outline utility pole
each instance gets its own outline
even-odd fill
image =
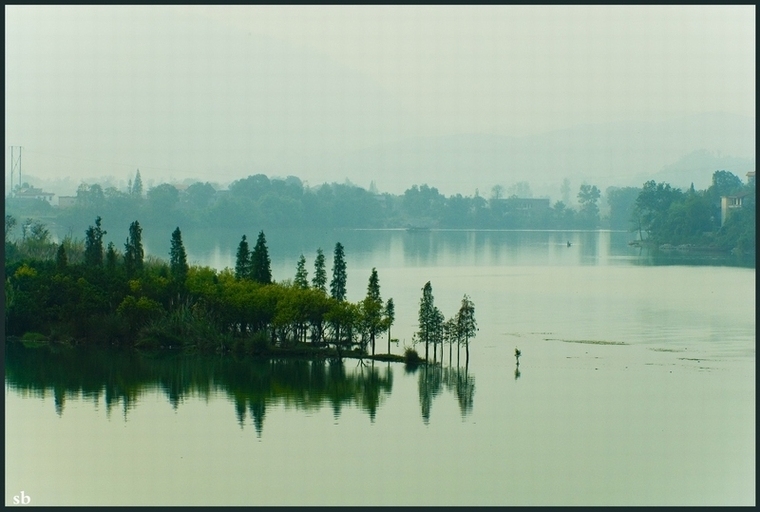
[[[21,166],[21,156],[22,146],[10,146],[11,154],[11,192],[13,192],[13,177],[17,168],[19,177],[18,184],[19,189],[22,183]],[[14,148],[18,148],[18,155],[17,158],[14,154]]]

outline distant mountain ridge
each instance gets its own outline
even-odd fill
[[[715,166],[722,168],[737,165],[739,173],[755,163],[755,118],[719,113],[689,115],[660,122],[632,122],[588,125],[531,136],[513,137],[489,134],[465,134],[414,138],[351,152],[321,171],[339,181],[344,177],[363,185],[373,179],[380,190],[398,193],[415,184],[427,183],[440,188],[443,193],[472,194],[477,187],[483,193],[494,185],[528,181],[536,191],[544,187],[558,187],[566,176],[572,180],[574,189],[583,181],[599,185],[638,186],[648,179],[681,169],[677,174],[702,173]],[[701,174],[688,180],[697,183],[705,179]],[[312,162],[310,174],[321,169]]]

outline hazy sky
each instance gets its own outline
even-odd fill
[[[258,172],[274,175],[296,174],[316,184],[335,178],[307,170],[305,162],[340,160],[348,152],[414,137],[471,133],[521,136],[592,123],[661,120],[692,113],[723,112],[755,117],[755,6],[634,6],[624,7],[484,6],[214,7],[86,6],[68,7],[6,6],[6,145],[23,145],[23,169],[30,174],[84,177],[111,175],[126,179],[137,168],[150,176],[227,181]],[[6,156],[6,187],[10,160]]]

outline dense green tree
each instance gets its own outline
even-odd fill
[[[331,297],[339,301],[345,301],[346,299],[347,272],[343,245],[339,242],[335,244],[333,260],[332,277],[330,287]]]
[[[237,198],[241,199],[247,202],[259,199],[271,190],[271,183],[268,177],[262,174],[257,174],[240,180],[235,181],[230,184],[228,188],[231,196]]]
[[[64,271],[68,265],[68,261],[64,244],[60,243],[56,255],[56,268],[60,271]]]
[[[711,186],[707,189],[706,194],[712,206],[712,214],[714,227],[716,230],[720,228],[721,220],[721,197],[738,194],[743,190],[744,186],[740,178],[730,172],[723,170],[718,170],[713,173]]]
[[[318,247],[314,267],[315,267],[314,274],[312,281],[314,288],[320,290],[324,293],[326,293],[327,276],[326,273],[325,258],[322,249]]]
[[[108,233],[101,228],[101,218],[99,215],[96,219],[94,228],[92,225],[86,230],[85,247],[85,263],[89,266],[103,266],[103,236]]]
[[[578,199],[580,206],[580,211],[579,213],[584,226],[590,228],[597,227],[599,222],[599,208],[597,204],[601,194],[598,187],[586,184],[581,184],[578,195]]]
[[[246,239],[246,235],[243,235],[238,247],[236,255],[235,276],[237,280],[248,278],[250,277],[251,265],[251,257],[248,244]]]
[[[138,221],[136,220],[129,225],[129,236],[126,241],[124,257],[125,267],[128,276],[132,276],[141,272],[144,264],[144,251],[141,239],[142,229]]]
[[[660,239],[664,235],[663,228],[667,219],[667,213],[672,203],[681,199],[683,193],[678,189],[674,189],[667,183],[656,183],[653,179],[644,184],[635,202],[632,222],[635,230],[639,231],[640,238],[642,238],[642,231],[645,231],[648,235],[656,240]]]
[[[433,332],[435,320],[435,311],[434,298],[432,292],[432,287],[429,280],[422,289],[423,293],[420,303],[418,314],[418,321],[419,329],[417,333],[417,339],[421,342],[425,343],[425,360],[428,361],[429,351],[429,344],[433,338]]]
[[[272,284],[271,264],[266,243],[266,239],[263,231],[260,231],[257,241],[251,254],[251,267],[250,276],[252,280],[264,284]]]
[[[721,196],[727,196],[739,192],[743,187],[743,183],[741,179],[732,173],[724,170],[718,170],[713,173],[711,186],[708,188],[708,192],[713,200],[719,201]]]
[[[660,238],[665,239],[674,244],[697,242],[705,232],[709,231],[713,228],[711,206],[708,198],[703,194],[697,194],[693,189],[681,199],[671,204],[662,222]]]
[[[386,328],[388,332],[388,354],[392,353],[391,352],[390,346],[391,340],[391,327],[395,320],[395,306],[392,298],[389,298],[385,305],[385,316]]]
[[[181,232],[179,227],[177,227],[172,234],[170,252],[170,271],[172,279],[181,286],[184,286],[187,278],[189,268],[187,262],[187,255],[182,240]]]
[[[174,211],[179,201],[179,192],[177,188],[171,184],[163,183],[148,190],[146,196],[148,209],[156,219],[162,220],[174,218],[170,214]]]
[[[203,183],[199,182],[195,182],[188,187],[180,196],[180,201],[190,209],[203,210],[210,204],[216,193],[215,188],[208,182]]]
[[[462,300],[460,309],[456,316],[457,331],[465,346],[466,352],[466,367],[469,360],[469,340],[477,335],[477,323],[475,319],[475,310],[474,303],[466,294]]]
[[[405,211],[409,218],[420,219],[424,224],[429,224],[442,216],[445,203],[445,197],[441,195],[436,187],[429,187],[426,183],[419,187],[415,185],[405,191],[402,200],[402,204]]]
[[[364,325],[366,331],[368,335],[371,347],[373,357],[375,353],[375,340],[377,335],[382,332],[384,325],[382,314],[383,312],[383,302],[380,293],[379,277],[376,268],[373,268],[369,279],[366,296],[362,303],[362,309]]]
[[[113,273],[116,269],[117,257],[116,251],[113,243],[109,241],[106,251],[105,258],[106,264],[106,268],[109,273]]]
[[[139,169],[137,169],[134,181],[131,186],[130,193],[133,196],[137,198],[141,198],[143,193],[143,184],[140,173]]]
[[[105,195],[101,185],[97,184],[90,185],[83,183],[78,188],[76,194],[76,203],[78,207],[90,211],[100,211],[105,208]]]
[[[306,263],[305,256],[301,254],[297,264],[296,274],[294,279],[294,283],[298,288],[303,289],[308,289],[309,285],[307,277],[307,272],[305,267]]]
[[[443,325],[443,331],[444,339],[449,345],[449,366],[451,366],[452,360],[452,348],[455,343],[459,346],[459,339],[456,320],[456,317],[452,317],[445,321]],[[458,348],[457,354],[458,356],[457,365],[459,362],[459,348]]]

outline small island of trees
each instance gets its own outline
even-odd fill
[[[405,359],[391,353],[391,328],[396,317],[393,299],[382,301],[378,269],[372,268],[365,298],[355,304],[346,299],[347,272],[344,247],[340,242],[335,243],[329,293],[325,257],[321,247],[316,250],[311,281],[303,253],[298,260],[293,280],[273,281],[266,235],[261,230],[251,251],[244,234],[237,248],[235,268],[218,271],[208,267],[189,265],[179,226],[172,232],[169,261],[146,256],[142,244],[142,228],[138,220],[130,223],[123,253],[110,242],[105,249],[100,216],[86,229],[84,241],[66,237],[59,244],[51,243],[49,230],[39,221],[24,226],[22,240],[9,240],[9,228],[17,221],[6,214],[6,238],[5,327],[7,336],[58,341],[84,345],[104,344],[154,350],[179,348],[191,351],[248,354],[261,356],[290,355],[374,358],[388,361]],[[428,362],[428,346],[448,343],[467,346],[474,333],[474,307],[467,296],[457,317],[444,326],[442,313],[434,307],[430,283],[426,283],[420,308],[420,341],[426,345],[424,360],[411,348],[404,357],[410,363]],[[377,342],[387,332],[387,353],[376,353]]]

